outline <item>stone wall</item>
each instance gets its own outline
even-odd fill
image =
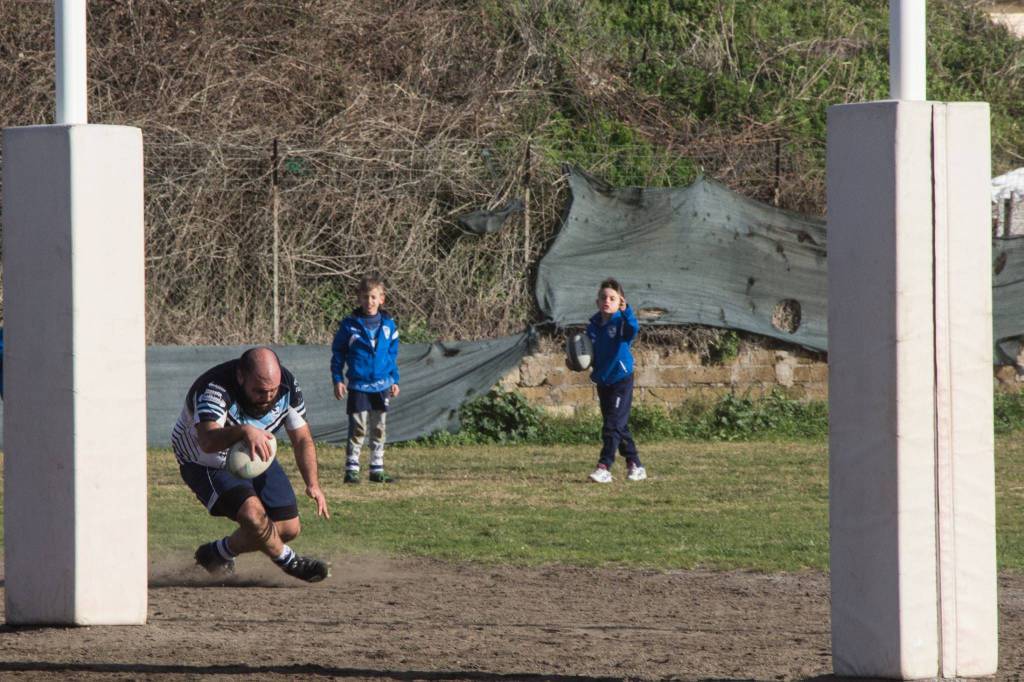
[[[785,350],[745,349],[732,361],[721,364],[703,364],[697,354],[677,351],[640,350],[633,353],[636,361],[634,401],[664,405],[669,408],[691,401],[711,401],[729,393],[759,398],[778,388],[791,398],[805,400],[825,400],[827,396],[828,365],[813,356]],[[597,396],[588,372],[574,372],[565,367],[565,355],[560,352],[543,352],[526,357],[519,366],[503,378],[501,387],[521,393],[532,403],[552,413],[572,415],[579,409],[597,409]]]
[[[994,2],[992,8],[986,10],[991,20],[1007,27],[1010,32],[1020,37],[1024,38],[1024,5],[1018,2]]]
[[[995,368],[995,374],[996,390],[1004,392],[1021,392],[1024,388],[1024,375],[1019,374],[1016,368],[1012,366],[1007,365]],[[1017,362],[1021,362],[1024,358],[1018,357]]]
[[[783,350],[745,349],[733,360],[723,364],[702,364],[696,353],[643,350],[633,353],[636,361],[634,401],[659,404],[669,408],[691,401],[712,401],[728,393],[758,398],[778,389],[791,398],[801,400],[828,400],[828,364],[812,354]],[[597,409],[597,396],[588,372],[574,372],[565,367],[565,356],[560,352],[542,352],[526,357],[520,365],[501,380],[500,385],[506,390],[519,392],[532,403],[553,414],[572,415],[579,409]],[[1024,390],[1024,376],[1010,366],[994,367],[994,387],[996,391],[1017,392]]]

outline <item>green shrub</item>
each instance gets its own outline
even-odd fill
[[[757,411],[752,400],[748,398],[736,396],[730,393],[721,398],[703,421],[704,431],[712,438],[718,440],[736,440],[763,430],[760,426]]]
[[[631,410],[629,422],[630,429],[636,439],[645,441],[664,440],[689,437],[690,434],[685,421],[674,419],[672,414],[662,406],[639,403],[634,403]]]
[[[825,401],[804,402],[792,399],[779,389],[762,399],[730,393],[713,402],[690,401],[670,410],[658,405],[634,403],[630,416],[630,428],[638,443],[677,440],[740,441],[763,439],[823,439],[828,435],[828,407]],[[492,390],[486,395],[462,407],[462,430],[456,434],[438,433],[416,441],[422,444],[450,445],[472,443],[533,443],[543,445],[565,445],[596,444],[600,442],[602,419],[595,408],[570,417],[548,415],[530,405],[521,394]],[[994,423],[996,433],[1006,434],[1024,430],[1024,393],[996,393],[994,401]]]
[[[1024,394],[1018,393],[1009,393],[997,392],[994,397],[994,424],[995,432],[1003,434],[1017,431],[1024,427]]]
[[[485,395],[469,402],[461,408],[460,415],[463,430],[475,436],[478,442],[528,442],[537,436],[541,419],[539,410],[531,405],[521,394],[494,388]]]
[[[828,407],[825,401],[801,402],[788,397],[779,389],[763,398],[755,399],[730,393],[713,402],[689,401],[668,411],[663,406],[634,403],[630,416],[630,429],[639,444],[668,440],[742,441],[764,439],[824,439],[828,433]],[[519,394],[492,390],[486,395],[462,407],[462,430],[456,433],[439,432],[417,440],[413,444],[445,446],[486,443],[529,443],[541,445],[596,445],[600,443],[602,421],[597,409],[586,410],[571,417],[548,415],[533,407]],[[1024,393],[1001,393],[995,393],[994,408],[995,433],[1010,434],[1024,429]]]
[[[789,398],[780,391],[774,391],[768,396],[759,400],[728,394],[719,400],[703,419],[697,430],[697,434],[716,440],[744,440],[756,437],[825,437],[828,431],[827,404],[820,402],[803,403]]]
[[[822,402],[799,402],[788,397],[779,390],[762,399],[729,394],[712,403],[688,402],[669,411],[664,406],[634,403],[629,422],[632,433],[639,443],[668,440],[707,440],[730,441],[770,438],[821,438],[827,435],[827,405]],[[597,410],[586,410],[572,417],[547,415],[529,404],[522,395],[494,389],[484,396],[466,404],[461,410],[462,430],[457,434],[435,434],[417,442],[442,445],[465,443],[533,443],[545,445],[596,444],[600,442],[602,420]]]
[[[599,443],[601,438],[601,429],[602,421],[599,413],[595,410],[589,410],[571,417],[544,415],[542,418],[537,440],[539,444],[550,445],[564,445],[571,444],[578,445]]]
[[[741,339],[738,333],[733,330],[716,330],[719,332],[708,347],[707,362],[710,364],[726,364],[738,358],[741,343]]]

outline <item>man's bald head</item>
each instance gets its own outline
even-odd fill
[[[245,376],[255,375],[280,382],[280,361],[273,349],[263,346],[250,349],[244,352],[240,359],[239,368]]]
[[[281,380],[281,368],[279,358],[272,349],[265,347],[257,347],[245,351],[239,361],[237,379],[244,395],[246,411],[255,416],[261,416],[271,409],[279,391]]]

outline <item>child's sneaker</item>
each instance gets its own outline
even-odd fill
[[[352,484],[356,484],[360,483],[360,479],[359,472],[355,470],[346,470],[343,481],[345,483]]]
[[[608,483],[612,482],[613,478],[608,468],[599,465],[597,469],[588,476],[590,480],[597,483]]]
[[[392,483],[396,481],[396,478],[391,476],[382,470],[377,471],[371,471],[369,477],[369,481],[376,483]]]
[[[642,466],[630,466],[628,471],[627,478],[630,481],[641,481],[647,479],[646,469]]]

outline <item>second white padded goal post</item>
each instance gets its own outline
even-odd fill
[[[830,414],[830,501],[833,661],[835,674],[910,679],[990,675],[997,669],[997,636],[992,409],[991,245],[989,231],[989,116],[987,104],[887,101],[831,107],[828,125],[828,219]]]

